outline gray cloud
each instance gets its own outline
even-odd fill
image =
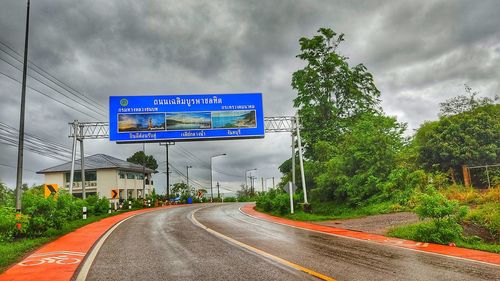
[[[425,120],[436,119],[439,101],[463,92],[463,84],[467,83],[483,95],[492,96],[500,92],[499,72],[500,54],[500,19],[496,14],[500,7],[497,1],[285,1],[58,1],[41,0],[32,2],[30,59],[73,87],[87,94],[107,108],[108,95],[196,93],[263,92],[266,116],[293,115],[292,100],[296,94],[290,87],[292,73],[304,64],[295,57],[299,51],[298,38],[312,36],[319,27],[327,26],[347,36],[340,50],[353,64],[364,63],[373,74],[382,93],[383,107],[386,112],[409,124],[409,133]],[[171,161],[184,173],[186,164],[196,166],[189,172],[193,179],[208,186],[209,172],[206,163],[211,155],[225,151],[229,156],[215,160],[216,169],[225,173],[214,172],[214,179],[233,189],[243,182],[243,174],[246,169],[257,167],[259,177],[279,177],[277,166],[290,156],[290,137],[286,134],[268,134],[264,140],[253,140],[183,143],[171,148]],[[67,123],[75,119],[89,121],[89,117],[68,108],[29,89],[27,108],[27,131],[70,147]],[[22,51],[25,13],[23,0],[2,0],[0,12],[0,41],[7,43],[18,51]],[[20,85],[0,75],[0,121],[18,127]],[[137,144],[119,145],[100,140],[86,142],[88,153],[107,153],[124,159],[143,146]],[[27,170],[39,170],[60,162],[27,151],[25,161]],[[85,112],[89,111],[30,78],[29,84],[60,101],[70,104]],[[16,153],[13,147],[0,145],[0,163],[15,166]],[[15,169],[0,165],[0,179],[12,186],[15,180]],[[160,161],[164,161],[164,147],[149,143],[145,149]],[[20,73],[0,60],[0,70],[21,79]],[[44,178],[26,170],[25,182],[40,183]],[[164,187],[164,174],[157,174],[157,186]],[[204,162],[185,155],[180,147],[191,152]],[[2,58],[9,59],[5,54],[0,52]],[[96,115],[94,119],[106,119]]]

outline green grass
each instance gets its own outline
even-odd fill
[[[73,231],[83,226],[100,220],[107,217],[122,213],[124,212],[115,212],[115,213],[89,217],[87,220],[80,220],[68,222],[59,230],[48,230],[46,237],[26,238],[17,239],[11,242],[0,242],[0,273],[4,271],[13,264],[18,262],[27,255],[41,246],[58,238],[63,235]]]
[[[479,239],[464,238],[457,241],[455,241],[456,246],[466,248],[496,253],[500,253],[500,244],[493,244],[487,243]],[[417,228],[421,225],[427,222],[419,222],[417,223],[399,226],[389,229],[387,236],[417,241],[416,236]],[[465,241],[469,239],[471,241]]]
[[[384,214],[402,210],[390,202],[378,203],[356,208],[330,202],[316,202],[311,204],[313,209],[312,213],[306,213],[301,210],[295,210],[294,214],[281,215],[277,213],[270,213],[273,215],[299,221],[321,221],[339,219],[345,219],[365,217],[367,216],[379,214]]]

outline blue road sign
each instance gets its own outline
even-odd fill
[[[206,140],[245,138],[264,138],[264,118],[261,93],[245,93],[243,94],[222,94],[188,95],[138,96],[110,96],[109,110],[110,114],[109,130],[110,140],[120,142],[144,142]]]

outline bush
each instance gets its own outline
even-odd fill
[[[482,227],[486,228],[494,239],[498,244],[500,241],[500,203],[496,202],[496,203],[491,202],[480,206],[472,211],[467,215],[466,219],[471,222]]]
[[[15,208],[9,207],[0,207],[0,242],[9,241],[13,239],[14,235],[16,232],[16,227]]]
[[[418,225],[416,232],[416,239],[425,242],[433,242],[442,244],[446,244],[450,242],[457,241],[461,238],[463,230],[460,223],[467,213],[467,207],[460,207],[457,201],[451,201],[447,199],[441,194],[438,193],[431,187],[426,195],[425,193],[418,195],[418,202],[416,208],[416,212],[422,220],[429,217],[430,221]]]
[[[224,197],[224,202],[237,202],[237,201],[236,197],[226,197],[225,199]]]
[[[272,189],[266,193],[261,193],[256,199],[256,205],[258,209],[267,212],[271,212],[276,214],[283,215],[290,213],[290,199],[288,194],[283,191],[279,189]],[[299,203],[301,200],[301,194],[294,194],[294,209],[298,210]]]
[[[88,215],[99,215],[107,213],[109,208],[109,201],[108,199],[104,197],[99,199],[97,196],[93,195],[86,198],[85,201],[87,208]]]

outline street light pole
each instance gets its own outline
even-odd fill
[[[18,213],[21,212],[21,199],[22,177],[23,167],[24,133],[25,110],[26,94],[26,86],[27,68],[28,46],[29,24],[30,4],[30,0],[28,0],[27,3],[26,28],[25,33],[25,43],[23,65],[23,72],[22,89],[21,98],[20,121],[19,131],[18,154],[17,165],[16,188],[16,202],[15,206]]]
[[[227,154],[225,153],[222,154],[211,156],[210,161],[210,179],[211,195],[211,202],[213,202],[213,184],[212,161],[213,158],[221,156],[225,156]]]
[[[187,186],[188,190],[190,195],[191,195],[191,190],[189,186],[189,168],[193,168],[191,167],[193,166],[189,165],[187,167],[186,165],[186,170]]]

